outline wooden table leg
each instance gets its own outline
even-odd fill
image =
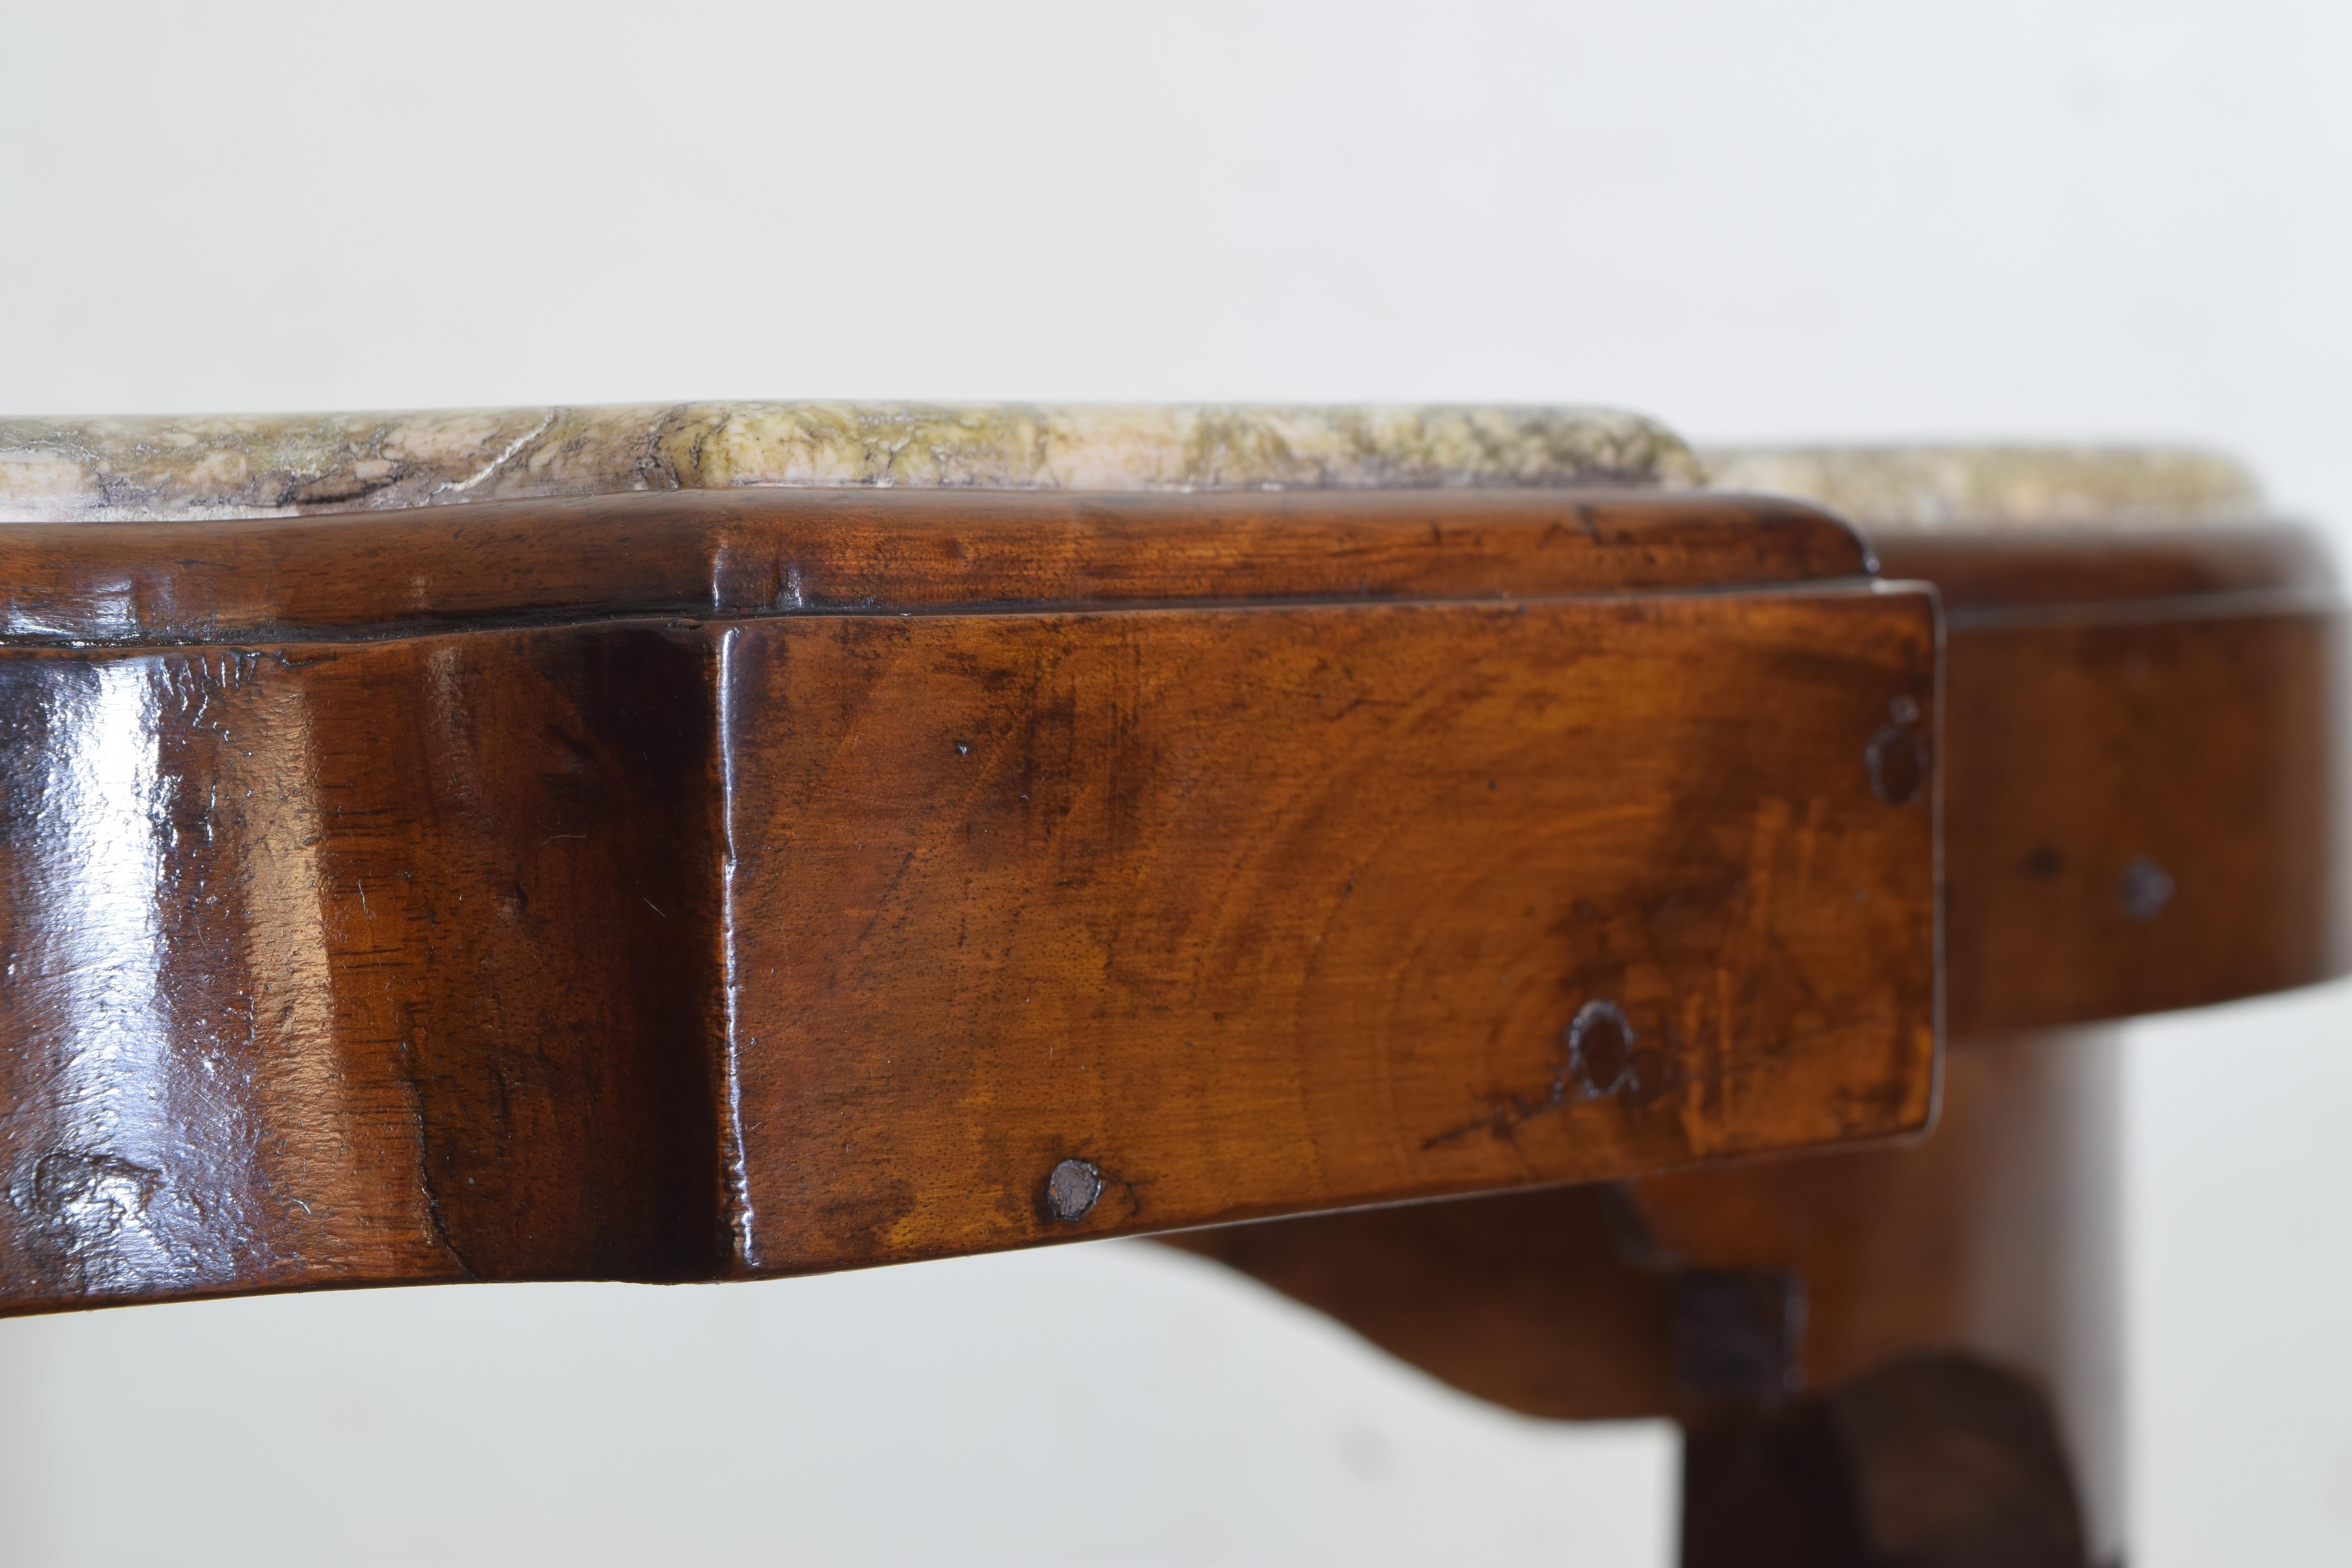
[[[2123,1492],[2116,1205],[2118,1078],[2114,1030],[2076,1029],[1964,1037],[1948,1047],[1940,1120],[1927,1138],[1867,1150],[1753,1161],[1632,1182],[1234,1226],[1166,1239],[1233,1266],[1346,1322],[1394,1353],[1464,1390],[1534,1415],[1582,1420],[1675,1413],[1687,1428],[1683,1560],[1686,1567],[2111,1563],[2120,1560]]]
[[[2121,1380],[2116,1246],[2117,1078],[2113,1032],[2075,1030],[1979,1037],[1952,1043],[1941,1120],[1931,1136],[1906,1145],[1677,1174],[1624,1185],[1634,1247],[1674,1274],[1673,1360],[1687,1426],[1683,1563],[1689,1568],[1769,1564],[2075,1564],[2119,1561],[2122,1509]]]
[[[1459,1388],[1530,1415],[1571,1420],[1675,1414],[1687,1427],[1684,1560],[1688,1568],[1769,1565],[2108,1563],[2121,1560],[2122,1470],[2116,1238],[2117,1065],[2113,1030],[2077,1029],[1967,1037],[1950,1044],[1939,1123],[1925,1139],[1862,1151],[1752,1161],[1603,1187],[1571,1187],[1200,1231],[1168,1240],[1227,1263],[1342,1321],[1388,1350]]]

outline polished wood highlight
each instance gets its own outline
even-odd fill
[[[1263,1279],[1465,1391],[1544,1417],[1675,1415],[1687,1428],[1686,1562],[2084,1562],[2116,1546],[2111,1044],[2071,1025],[2305,984],[2346,971],[2342,614],[2321,552],[2293,529],[1863,535],[1803,503],[1683,490],[1171,494],[772,490],[465,504],[414,514],[0,529],[0,1312],[325,1286],[523,1279],[736,1279],[1149,1231]]]
[[[1937,1129],[1927,1138],[1875,1148],[1741,1162],[1601,1187],[1575,1187],[1196,1232],[1171,1242],[1230,1265],[1354,1328],[1379,1345],[1466,1392],[1530,1415],[1567,1420],[1674,1415],[1692,1427],[1685,1563],[1911,1562],[1885,1542],[1926,1512],[1995,1513],[2020,1496],[2034,1503],[2016,1527],[2030,1540],[2069,1539],[2105,1562],[2121,1538],[2122,1470],[2116,1241],[2117,1043],[2110,1031],[2051,1031],[1973,1037],[1952,1044]],[[1957,1382],[1959,1417],[1985,1408],[2020,1447],[1976,1483],[1965,1471],[1911,1473],[1866,1440],[1829,1432],[1851,1416],[1841,1394],[1928,1352],[1966,1356],[1969,1367],[1897,1379],[1898,1406],[1929,1412],[1885,1431],[1887,1443],[1934,1452],[1944,1441],[1931,1412]],[[1787,1517],[1769,1507],[1775,1488],[1810,1500]],[[1747,1521],[1728,1540],[1704,1521]],[[1759,1494],[1758,1465],[1780,1479]],[[1954,1562],[2009,1562],[1999,1551]]]
[[[1924,599],[1846,591],[1685,598],[771,623],[724,633],[734,1047],[745,1267],[797,1268],[1628,1172],[1725,1154],[1902,1131],[1925,1122],[1933,1045],[1933,847],[1926,781],[1884,800],[1864,759],[1897,708],[1913,740],[1932,726],[1933,622]],[[1082,1215],[1053,1216],[1034,1194],[1064,1158],[1096,1165],[1104,1191]]]
[[[1853,535],[1802,509],[1685,497],[1279,499],[1237,529],[1233,498],[857,497],[836,515],[793,496],[436,516],[488,542],[404,596],[349,602],[389,619],[299,642],[241,638],[238,627],[351,616],[313,598],[337,550],[358,583],[393,580],[373,522],[190,526],[171,563],[28,574],[16,605],[43,626],[0,658],[5,719],[9,1171],[0,1289],[15,1310],[306,1285],[520,1278],[707,1279],[823,1268],[1656,1168],[1693,1159],[1901,1131],[1927,1117],[1934,1049],[1934,602],[1857,578]],[[533,623],[526,566],[585,537],[615,549],[600,609],[648,609],[685,584],[723,606],[744,580],[799,595],[764,616]],[[300,570],[219,565],[256,540],[286,545]],[[1024,591],[1116,607],[1016,608]],[[173,648],[131,639],[146,627],[209,640]],[[626,550],[581,521],[625,517]],[[452,601],[489,624],[436,630]]]
[[[1576,1420],[1672,1414],[1687,1424],[1683,1556],[1687,1564],[2113,1563],[2123,1550],[2116,1279],[2116,1040],[2105,1031],[1991,1032],[2219,1002],[2344,973],[2343,618],[2323,554],[2296,530],[2251,528],[2066,534],[1881,534],[1873,548],[1889,575],[1934,580],[1946,605],[1943,749],[1948,1048],[1940,1120],[1927,1139],[1881,1150],[1801,1154],[1622,1183],[1208,1231],[1176,1238],[1347,1322],[1375,1342],[1468,1393],[1535,1415]]]
[[[1945,749],[1948,1024],[1958,1033],[2073,1023],[2206,1005],[2313,984],[2352,968],[2346,840],[2338,805],[2352,777],[2345,763],[2346,658],[2342,614],[2324,557],[2295,530],[2249,528],[1992,539],[1887,534],[1874,542],[1885,571],[1934,579],[1947,606]]]
[[[657,626],[619,626],[353,644],[145,651],[15,650],[0,660],[0,844],[8,1204],[0,1213],[0,1290],[13,1309],[313,1284],[574,1274],[675,1279],[708,1274],[719,1221],[706,1028],[720,984],[709,869],[718,851],[706,638]]]
[[[2110,1031],[2048,1031],[1966,1037],[1950,1045],[1942,1111],[1935,1133],[1910,1145],[1676,1173],[1625,1184],[1627,1255],[1654,1269],[1787,1274],[1801,1283],[1805,1301],[1798,1387],[1836,1388],[1923,1350],[1962,1351],[2021,1380],[2048,1405],[2089,1539],[2102,1557],[2120,1541],[2122,1432],[2117,1174],[2120,1082],[2116,1036]],[[1701,1426],[1715,1413],[1685,1409]]]
[[[312,518],[152,522],[12,523],[0,529],[0,646],[210,644],[359,638],[635,616],[731,617],[808,613],[1412,597],[1482,598],[1761,586],[1867,576],[1868,551],[1849,525],[1804,504],[1775,499],[1609,489],[1225,493],[1088,493],[863,489],[636,493]]]

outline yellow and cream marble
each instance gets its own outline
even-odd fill
[[[1922,530],[2158,527],[2245,521],[2262,516],[2264,503],[2258,485],[2242,465],[2211,451],[2168,447],[1916,446],[1727,448],[1701,453],[1709,487],[1808,499],[1874,529]]]
[[[1727,448],[1696,454],[1661,424],[1633,414],[1569,407],[1328,405],[1088,405],[734,402],[368,414],[0,419],[0,521],[251,518],[385,510],[480,500],[650,490],[844,486],[1129,490],[1654,486],[1716,488],[1802,497],[1878,529],[2154,526],[2244,520],[2262,512],[2260,490],[2242,466],[2210,452],[2170,447],[1899,446]]]
[[[769,486],[888,486],[1149,490],[1694,485],[1700,472],[1689,447],[1662,426],[1635,415],[1575,408],[1443,406],[1063,405],[738,402],[347,415],[0,419],[0,521],[151,520],[276,517],[546,496]]]

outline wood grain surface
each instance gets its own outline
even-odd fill
[[[1134,613],[1118,616],[839,619],[728,633],[730,848],[746,1267],[793,1269],[1606,1174],[1767,1148],[1892,1133],[1922,1124],[1929,1103],[1934,1015],[1932,804],[1926,781],[1894,803],[1875,795],[1864,753],[1898,711],[1912,736],[1932,732],[1934,621],[1925,598],[1861,590],[1607,601]],[[1083,1216],[1055,1217],[1043,1198],[1051,1171],[1071,1158],[1098,1169],[1104,1190]]]
[[[1802,508],[1688,498],[858,498],[834,510],[801,493],[444,510],[413,535],[381,519],[163,530],[135,556],[57,554],[78,531],[21,529],[13,643],[0,658],[5,1170],[0,1296],[15,1310],[259,1289],[462,1279],[705,1279],[819,1268],[1569,1178],[1918,1125],[1933,1083],[1935,618],[1930,595],[1871,586],[1852,531]]]
[[[1865,546],[1848,524],[1800,503],[1762,499],[1605,489],[1218,493],[1013,493],[989,491],[766,489],[490,503],[348,517],[146,523],[20,523],[0,528],[0,644],[141,645],[358,638],[629,616],[724,617],[824,612],[1233,601],[1519,596],[1767,585],[1865,576]]]
[[[719,986],[706,638],[656,628],[602,627],[355,645],[139,653],[26,652],[0,660],[5,808],[0,812],[7,1205],[0,1215],[0,1291],[17,1307],[312,1283],[574,1275],[669,1279],[705,1275],[719,1232],[706,1033]]]
[[[1956,582],[1944,658],[1930,591],[1871,581],[1853,531],[1801,505],[1696,494],[1034,495],[781,491],[452,507],[428,516],[0,530],[10,606],[0,661],[6,977],[0,984],[0,1298],[10,1310],[309,1285],[498,1278],[708,1279],[816,1269],[1643,1172],[1916,1129],[1928,1114],[1937,1003],[1937,776],[1946,770],[1953,1018],[1966,1029],[2212,1001],[2339,970],[2336,612],[2294,536],[1877,546],[1889,572],[1934,567]]]
[[[2325,554],[2299,530],[2252,527],[1990,538],[1889,534],[1874,543],[1887,573],[1933,578],[1947,606],[1945,743],[1948,1024],[1958,1034],[2118,1018],[2267,994],[2329,979],[2352,967],[2343,810],[2347,684],[2342,610]]]
[[[2120,1053],[2115,1030],[1975,1036],[1949,1046],[1938,1122],[1925,1139],[1682,1170],[1610,1186],[1580,1186],[1192,1232],[1171,1242],[1233,1267],[1351,1327],[1374,1343],[1465,1392],[1534,1416],[1580,1420],[1675,1415],[1703,1433],[1786,1410],[1799,1394],[1831,1395],[1926,1352],[1964,1355],[2014,1380],[2053,1425],[2070,1518],[2105,1563],[2121,1542],[2124,1501],[2117,1240]],[[1869,1481],[1872,1506],[1901,1514],[1909,1500],[1969,1494],[1969,1466],[1913,1471],[1862,1444],[1839,1456],[1834,1475],[1782,1476],[1782,1488],[1831,1515],[1857,1508],[1857,1482]],[[1700,1473],[1685,1517],[1685,1561],[1746,1562],[1717,1536],[1689,1533],[1729,1483]],[[1777,1322],[1757,1322],[1750,1302],[1788,1301]]]
[[[1931,1135],[1905,1145],[1690,1169],[1630,1182],[1198,1232],[1174,1239],[1309,1303],[1454,1386],[1529,1414],[1582,1419],[1674,1414],[1688,1423],[1682,1559],[1686,1563],[2121,1561],[2123,1468],[2116,1264],[2117,1053],[2111,1031],[1994,1032],[2207,1004],[2319,981],[2345,972],[2342,614],[2322,552],[2292,529],[2239,528],[2036,535],[1890,535],[1875,542],[1884,571],[1936,582],[1946,606],[1944,743],[1949,1045],[1941,1114]]]

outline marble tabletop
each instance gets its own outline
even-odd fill
[[[0,522],[278,518],[542,497],[758,487],[885,487],[1185,491],[1312,489],[1702,487],[1799,496],[1881,530],[2168,526],[2242,521],[2262,513],[2261,492],[2242,466],[2212,452],[2171,447],[1932,446],[1736,447],[1697,451],[1657,421],[1635,414],[1575,406],[940,404],[828,402],[707,403],[347,414],[0,418]]]
[[[2163,528],[2250,521],[2263,516],[2265,502],[2252,474],[2231,458],[2206,449],[2171,446],[2005,445],[1908,445],[1721,448],[1699,453],[1706,482],[1713,488],[1795,496],[1810,500],[1879,531]]]
[[[1461,406],[1087,405],[735,402],[369,414],[0,419],[0,521],[152,521],[279,517],[539,497],[768,486],[1174,490],[1696,485],[1700,469],[1689,447],[1663,426],[1636,415],[1585,408]]]

